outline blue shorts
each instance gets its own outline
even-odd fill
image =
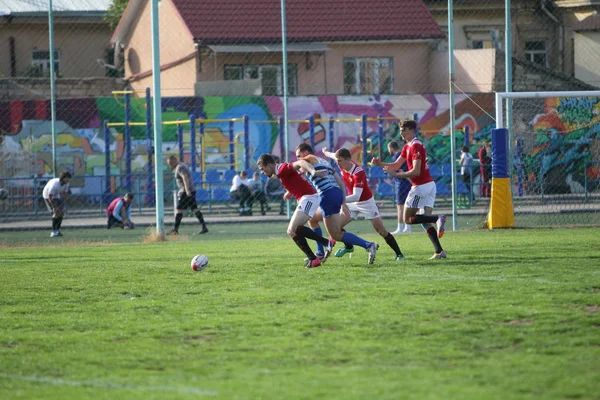
[[[322,210],[324,218],[340,213],[341,208],[343,201],[343,194],[339,188],[332,188],[321,194],[321,200],[320,207]]]
[[[404,205],[405,201],[410,190],[412,186],[410,182],[404,179],[402,180],[404,181],[400,182],[394,181],[395,197],[395,203],[400,205]]]

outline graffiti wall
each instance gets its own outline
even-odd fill
[[[331,136],[334,148],[348,147],[357,161],[362,162],[361,128],[360,117],[365,114],[369,119],[367,126],[368,152],[375,156],[392,139],[400,140],[396,124],[399,120],[416,117],[419,122],[419,134],[426,144],[430,163],[448,167],[450,160],[449,111],[448,94],[434,95],[372,96],[326,96],[294,97],[289,99],[289,146],[291,153],[299,143],[311,139],[307,117],[315,116],[314,141],[317,152],[330,145]],[[519,159],[514,162],[521,170],[525,183],[559,168],[572,172],[559,179],[579,180],[586,174],[591,178],[598,179],[598,166],[580,162],[597,160],[598,132],[600,128],[600,105],[597,99],[552,98],[534,107],[520,107],[515,101],[515,138],[521,138]],[[203,143],[196,150],[197,168],[240,169],[245,165],[244,124],[239,120],[231,124],[225,120],[247,115],[249,119],[248,154],[250,167],[261,154],[268,152],[280,156],[284,145],[277,120],[283,116],[283,100],[278,97],[178,97],[162,99],[162,121],[189,121],[191,116],[217,121],[204,124],[204,134],[201,139],[197,129],[197,143]],[[125,102],[123,98],[59,100],[56,105],[57,156],[59,168],[71,170],[77,176],[102,176],[105,170],[105,137],[102,121],[125,122]],[[52,173],[52,145],[49,101],[14,101],[0,103],[0,153],[35,152],[36,158],[34,175],[43,176]],[[468,143],[474,156],[484,140],[489,140],[493,128],[494,94],[478,94],[468,98],[463,95],[456,95],[457,152],[465,142],[464,131],[469,131]],[[132,174],[145,174],[147,168],[149,143],[146,126],[131,126]],[[117,175],[125,174],[125,139],[123,127],[110,127],[110,173]],[[171,124],[163,126],[163,153],[178,155],[180,151],[177,139],[177,125]],[[130,105],[130,122],[145,122],[147,109],[144,99],[132,98]],[[183,124],[183,147],[185,160],[189,163],[191,156],[189,124]],[[380,115],[384,120],[382,144],[377,120]],[[338,119],[331,131],[327,120],[331,117]]]

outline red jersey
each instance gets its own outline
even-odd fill
[[[342,180],[343,180],[347,189],[349,195],[354,194],[354,188],[359,188],[363,190],[358,201],[365,201],[373,197],[373,195],[368,185],[367,177],[365,172],[362,167],[357,165],[356,163],[352,162],[353,166],[350,171],[346,171],[340,168]]]
[[[291,163],[282,163],[276,165],[276,176],[280,179],[282,186],[298,200],[305,195],[309,195],[316,194],[316,191],[310,183],[304,179],[304,177],[295,170]]]
[[[401,153],[401,157],[405,158],[408,166],[408,171],[413,170],[413,160],[421,160],[421,168],[420,175],[410,177],[410,180],[413,186],[421,185],[433,181],[433,180],[430,174],[428,164],[426,158],[426,151],[421,141],[416,138],[414,138],[411,142],[404,145]]]

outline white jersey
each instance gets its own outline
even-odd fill
[[[69,183],[65,183],[63,186],[60,182],[60,178],[54,178],[50,180],[45,186],[43,190],[43,198],[47,200],[51,194],[54,197],[61,198],[63,193],[67,193],[69,189]]]

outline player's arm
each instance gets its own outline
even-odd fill
[[[355,186],[354,185],[352,194],[346,197],[346,202],[350,203],[359,201],[363,191],[363,188],[357,187]]]
[[[126,222],[124,221],[123,220],[123,213],[122,215],[123,207],[123,201],[119,201],[115,207],[113,214],[114,218],[121,222]]]
[[[413,168],[408,171],[400,171],[396,172],[394,176],[398,177],[399,178],[407,178],[420,176],[422,160],[421,159],[417,159],[413,161]]]
[[[327,157],[335,160],[335,154],[336,153],[327,151],[327,147],[323,147],[322,149],[322,153]]]
[[[308,161],[304,159],[300,159],[296,161],[292,164],[292,165],[295,170],[299,170],[301,169],[307,173],[308,173],[314,176],[316,171],[312,164]]]
[[[406,160],[404,157],[400,156],[395,162],[391,163],[383,163],[380,159],[376,157],[372,159],[371,163],[381,167],[386,167],[389,169],[393,169],[395,170],[400,169]]]
[[[189,175],[186,173],[183,174],[182,175],[181,173],[184,186],[184,189],[187,196],[191,196],[191,188],[190,175]]]

